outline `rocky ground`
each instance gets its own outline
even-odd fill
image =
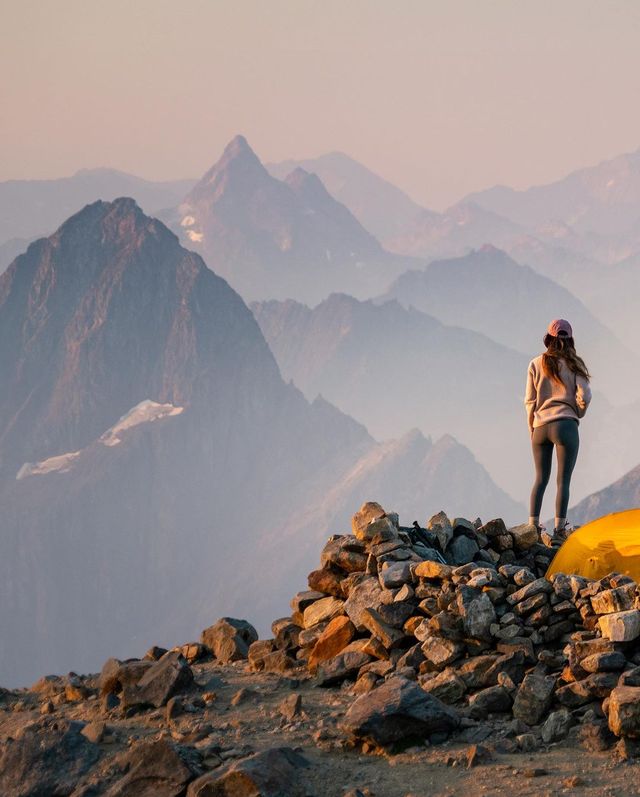
[[[483,793],[628,795],[640,793],[636,785],[640,752],[640,610],[636,584],[620,573],[593,582],[573,576],[542,577],[555,551],[528,526],[508,530],[498,519],[484,525],[437,515],[421,530],[401,529],[397,517],[369,503],[354,516],[353,535],[333,536],[322,551],[321,568],[308,575],[311,589],[293,596],[291,616],[273,622],[273,639],[260,641],[249,622],[224,618],[203,632],[201,640],[169,651],[153,648],[141,659],[107,661],[99,675],[46,676],[27,690],[0,690],[0,796],[5,797],[206,797],[210,795],[280,797],[423,797]]]

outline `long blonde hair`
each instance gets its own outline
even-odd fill
[[[573,337],[565,335],[554,336],[547,334],[544,339],[544,345],[548,348],[542,357],[542,367],[546,376],[558,382],[562,382],[559,364],[560,359],[564,360],[571,371],[589,381],[591,376],[587,367],[583,360],[576,352]]]

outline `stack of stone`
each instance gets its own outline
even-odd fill
[[[544,576],[555,551],[541,543],[536,527],[525,525],[508,529],[500,518],[484,524],[459,518],[451,521],[442,512],[430,519],[416,542],[414,530],[400,528],[398,518],[375,503],[366,503],[352,519],[352,535],[332,536],[322,551],[321,568],[309,574],[309,590],[297,594],[292,601],[293,615],[273,622],[274,639],[253,643],[248,654],[252,669],[282,672],[308,671],[322,687],[352,682],[355,694],[368,695],[394,676],[410,680],[438,701],[451,706],[469,723],[505,715],[537,728],[544,742],[558,740],[586,716],[597,745],[606,737],[606,711],[616,713],[609,725],[616,734],[640,721],[640,715],[628,711],[628,702],[637,695],[640,707],[640,652],[640,614],[635,582],[625,576],[613,574],[599,581],[559,574],[548,581]]]

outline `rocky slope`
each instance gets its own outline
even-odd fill
[[[189,247],[201,253],[209,266],[226,279],[246,300],[290,297],[312,302],[319,301],[333,290],[342,290],[362,296],[372,295],[408,266],[407,259],[387,254],[376,240],[357,220],[348,209],[329,194],[317,176],[297,168],[282,181],[270,175],[242,136],[238,136],[229,143],[220,159],[203,177],[173,213],[163,216]]]
[[[252,314],[236,293],[158,221],[146,217],[131,199],[110,203],[96,202],[66,222],[54,236],[33,243],[0,278],[0,500],[2,504],[3,555],[0,561],[0,614],[4,642],[0,655],[0,672],[4,683],[23,683],[44,669],[92,668],[109,652],[125,655],[143,643],[190,635],[217,604],[225,612],[244,611],[247,604],[258,604],[255,621],[266,624],[286,601],[286,576],[301,564],[309,567],[328,522],[340,522],[340,507],[296,535],[296,517],[317,504],[364,459],[374,463],[380,447],[364,427],[321,398],[309,403],[295,387],[286,384]],[[389,497],[401,507],[407,495],[418,493],[425,471],[409,466],[414,461],[409,451],[395,462],[407,481],[396,486]],[[466,468],[465,476],[475,492],[488,487],[486,474],[479,466]],[[265,599],[255,591],[266,569],[275,586]],[[446,463],[433,463],[432,478],[445,482]],[[379,457],[361,488],[384,467],[384,457]],[[495,503],[510,511],[510,499],[494,490]],[[240,571],[253,574],[246,583],[235,576]],[[286,527],[290,532],[285,545],[279,532]]]
[[[560,785],[564,790],[583,786],[586,773],[597,793],[614,795],[603,785],[621,784],[603,754],[613,749],[609,762],[640,757],[636,738],[640,721],[640,617],[636,583],[616,573],[598,581],[559,574],[549,581],[542,576],[554,552],[530,525],[508,529],[499,518],[485,524],[435,515],[424,529],[405,529],[377,503],[365,503],[352,519],[352,535],[332,535],[324,547],[319,568],[308,574],[309,589],[293,596],[291,616],[273,620],[271,638],[261,640],[250,622],[225,617],[203,631],[199,640],[167,650],[153,646],[142,659],[107,659],[99,675],[44,676],[29,689],[0,692],[0,788],[9,797],[61,794],[82,797],[152,794],[156,797],[248,796],[407,797],[429,786],[433,795],[467,793],[471,783],[492,794],[508,793],[518,782],[520,794],[537,794],[547,775],[571,774]],[[472,780],[455,771],[477,767]]]

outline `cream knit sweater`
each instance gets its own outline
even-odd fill
[[[525,403],[530,431],[549,422],[569,418],[577,421],[584,416],[592,397],[591,389],[587,380],[576,374],[569,368],[564,359],[559,360],[561,383],[545,376],[542,366],[542,354],[532,360],[528,369]]]

